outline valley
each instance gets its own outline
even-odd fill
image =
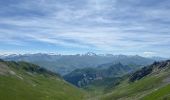
[[[22,100],[20,99],[29,100],[59,100],[133,100],[131,99],[140,100],[169,100],[170,98],[169,83],[170,85],[170,60],[162,61],[156,61],[149,65],[141,66],[134,64],[125,65],[120,63],[113,63],[103,64],[93,68],[86,67],[88,68],[77,69],[69,73],[64,76],[61,76],[55,72],[49,71],[44,68],[34,64],[29,63],[22,61],[8,61],[0,60],[0,89],[1,87],[0,95],[1,93],[0,99],[5,98],[5,100],[11,100],[13,97],[13,100]]]

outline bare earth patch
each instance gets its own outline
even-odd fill
[[[1,62],[0,63],[0,75],[7,75],[8,74],[10,69],[9,69],[7,65],[6,65]]]

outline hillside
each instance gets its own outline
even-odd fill
[[[0,100],[83,100],[84,96],[84,92],[81,90],[69,84],[62,79],[59,75],[40,67],[36,65],[24,62],[18,62],[6,61],[0,60]]]
[[[149,66],[147,66],[137,71],[124,80],[121,81],[120,84],[115,87],[112,86],[108,86],[107,91],[104,95],[99,98],[102,100],[133,100],[131,99],[138,100],[170,100],[170,61],[168,60],[166,61],[160,62],[156,62]]]

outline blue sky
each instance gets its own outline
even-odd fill
[[[138,54],[144,56],[155,56],[170,57],[170,0],[0,0],[0,54],[9,53],[35,53],[39,52],[46,53],[51,52],[55,53],[70,54],[90,52],[101,53],[123,54],[134,55]]]

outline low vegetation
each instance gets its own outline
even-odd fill
[[[83,91],[69,84],[62,79],[59,75],[39,67],[39,66],[28,63],[22,62],[10,62],[0,61],[0,67],[7,67],[6,68],[4,72],[0,74],[0,100],[83,100],[85,96]],[[2,71],[1,68],[0,69],[0,71]]]

